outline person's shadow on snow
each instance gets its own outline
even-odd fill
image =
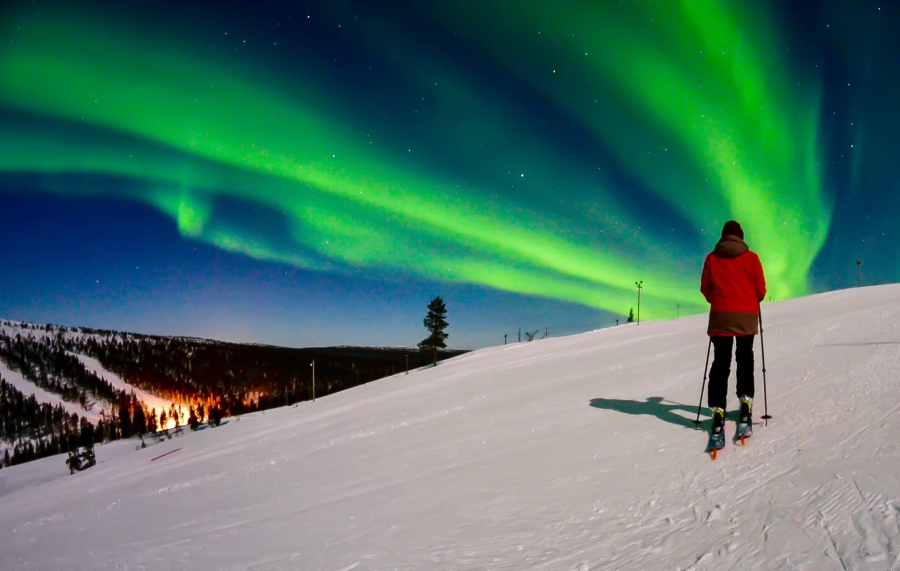
[[[649,397],[643,402],[639,401],[597,398],[591,400],[590,404],[593,408],[612,410],[626,414],[654,416],[666,422],[687,428],[694,429],[698,428],[693,419],[696,414],[696,407],[675,403],[665,403],[663,397]],[[691,419],[675,412],[682,411],[690,413]],[[707,413],[703,420],[709,417]]]

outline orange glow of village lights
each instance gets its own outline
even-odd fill
[[[189,409],[182,404],[177,404],[173,403],[175,407],[178,411],[178,415],[180,419],[185,419],[189,418]],[[179,424],[177,423],[175,418],[167,418],[167,426],[164,428],[167,430],[179,426],[183,426],[186,422]]]

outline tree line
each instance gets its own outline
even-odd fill
[[[26,396],[0,376],[0,440],[7,443],[0,461],[0,467],[10,466],[36,459],[73,450],[80,446],[90,447],[96,442],[100,442],[105,434],[109,435],[111,425],[101,420],[96,427],[88,419],[75,414],[71,414],[60,404],[38,403],[33,394]]]

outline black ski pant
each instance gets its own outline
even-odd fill
[[[736,349],[735,353],[737,382],[736,387],[736,392],[738,396],[754,397],[754,360],[753,347],[755,335],[737,337],[727,336],[714,336],[710,338],[714,349],[714,360],[709,374],[708,395],[708,404],[710,409],[719,408],[726,409],[728,379],[731,371],[732,353],[736,339]]]

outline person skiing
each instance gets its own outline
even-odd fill
[[[730,220],[724,224],[720,238],[712,252],[707,255],[702,271],[700,291],[710,305],[708,332],[714,351],[714,360],[709,374],[708,405],[712,412],[711,440],[718,439],[724,447],[724,422],[727,399],[728,380],[731,370],[732,350],[736,343],[736,388],[740,407],[739,436],[745,428],[748,437],[752,424],[752,401],[754,394],[754,362],[753,345],[755,336],[758,332],[760,304],[767,292],[763,268],[758,256],[745,244],[743,230],[737,221]]]

